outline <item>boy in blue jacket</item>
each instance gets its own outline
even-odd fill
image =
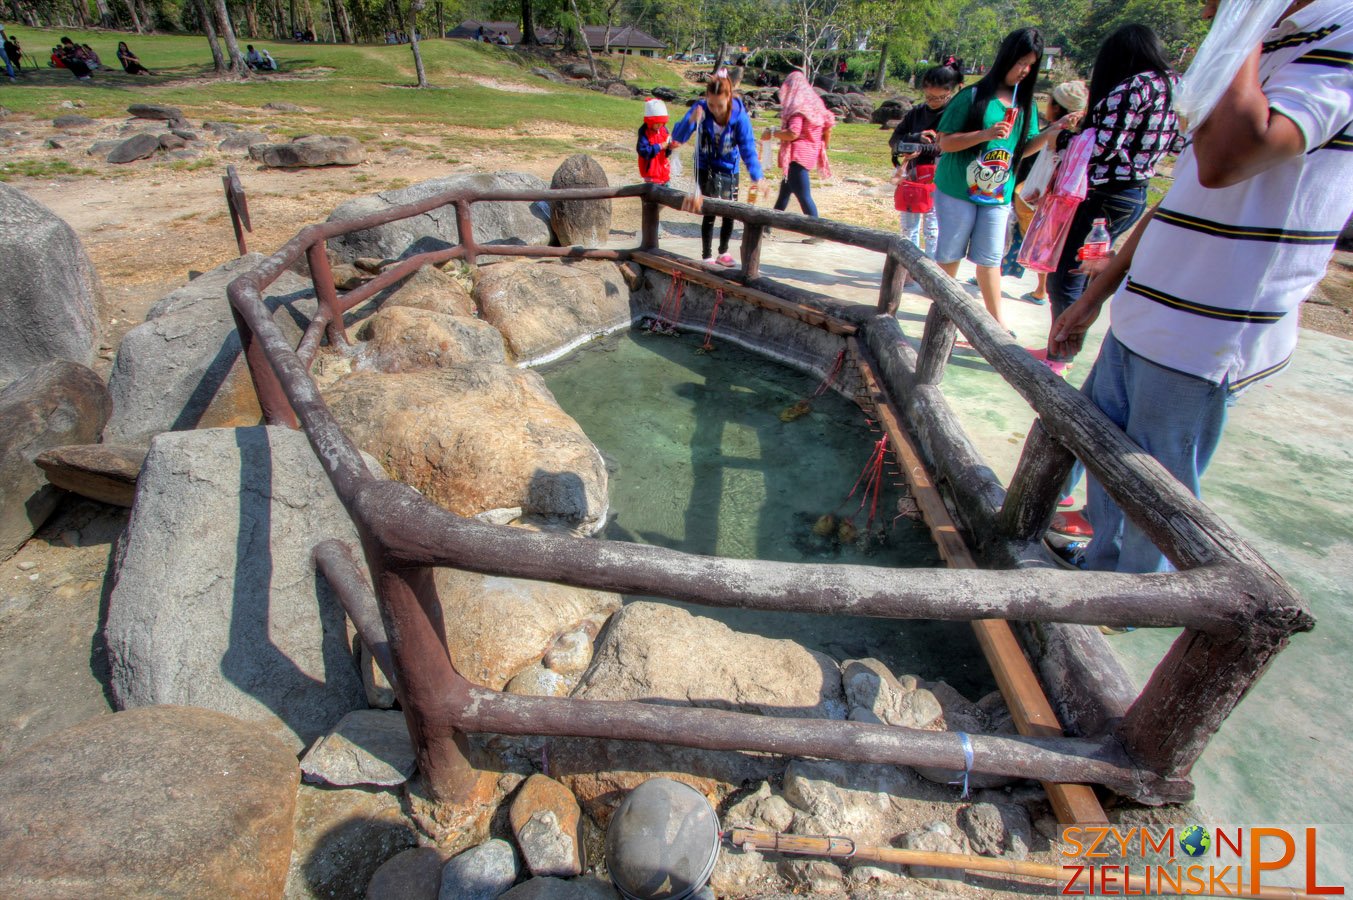
[[[755,132],[743,102],[733,94],[732,84],[725,69],[720,69],[707,85],[705,96],[694,104],[672,131],[672,149],[688,141],[698,128],[696,148],[696,179],[701,195],[736,201],[738,194],[739,158],[746,164],[754,188],[761,182],[763,175],[757,149]],[[705,264],[733,266],[736,262],[728,251],[734,222],[725,216],[721,224],[718,257],[712,253],[714,215],[705,215],[702,221],[702,251]],[[689,211],[700,212],[699,198]]]

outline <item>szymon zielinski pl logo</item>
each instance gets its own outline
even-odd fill
[[[1316,873],[1318,837],[1315,827],[1299,828],[1191,825],[1170,827],[1069,826],[1063,830],[1064,881],[1060,893],[1075,896],[1138,896],[1161,895],[1258,897],[1344,895],[1343,885],[1319,885]]]

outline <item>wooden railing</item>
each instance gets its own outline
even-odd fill
[[[900,569],[721,559],[626,543],[533,533],[455,516],[405,485],[373,477],[321,398],[307,371],[322,340],[346,344],[343,314],[428,264],[493,256],[628,259],[659,268],[660,208],[680,209],[683,194],[657,186],[525,191],[454,191],[369,216],[307,227],[258,267],[233,281],[227,290],[266,422],[302,428],[359,531],[367,575],[351,548],[320,541],[315,560],[342,600],[364,642],[395,683],[429,795],[447,803],[464,798],[477,778],[466,753],[466,732],[593,737],[963,770],[965,736],[862,723],[789,719],[635,703],[506,695],[471,684],[454,669],[448,654],[442,613],[431,572],[441,566],[631,594],[657,595],[704,605],[906,619],[1017,620],[1047,626],[1106,727],[1073,739],[1045,729],[1024,735],[970,735],[972,770],[1057,783],[1100,784],[1143,802],[1160,803],[1190,797],[1189,770],[1214,732],[1293,634],[1314,625],[1306,605],[1260,557],[1078,393],[1021,349],[973,299],[908,242],[890,233],[706,198],[703,211],[743,222],[742,269],[727,291],[793,300],[803,295],[759,276],[763,229],[772,227],[879,252],[883,257],[878,303],[873,315],[846,304],[804,327],[830,328],[870,365],[877,391],[957,510],[977,560],[1005,568]],[[1073,457],[1078,457],[1180,570],[1158,576],[1067,572],[1040,564],[1038,546]],[[486,201],[549,202],[629,198],[642,202],[642,237],[635,251],[480,244],[474,239],[473,204]],[[1000,484],[959,427],[939,388],[957,330],[1038,413],[1008,491]],[[339,295],[330,269],[326,241],[449,205],[456,210],[459,243],[400,261],[361,287]],[[1085,636],[1095,624],[1184,628],[1140,696],[1131,698],[1119,669],[1096,670],[1096,655],[1109,656]],[[288,343],[261,301],[264,289],[304,255],[309,264],[320,308],[296,349]],[[894,316],[908,272],[934,300],[916,352]],[[819,310],[831,307],[831,298],[810,298]]]

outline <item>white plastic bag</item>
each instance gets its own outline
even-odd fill
[[[669,155],[669,165],[670,177],[674,180],[682,176],[684,169],[681,157],[681,148],[679,147]]]
[[[1205,121],[1235,77],[1244,61],[1254,50],[1267,30],[1271,27],[1292,0],[1221,0],[1212,25],[1174,95],[1175,110],[1181,120],[1181,133],[1190,133]]]
[[[1034,207],[1049,188],[1061,156],[1050,144],[1038,154],[1028,176],[1023,183],[1020,190],[1020,196],[1029,206]]]

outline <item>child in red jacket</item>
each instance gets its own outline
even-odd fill
[[[651,98],[646,101],[644,111],[644,124],[639,128],[636,148],[639,173],[646,183],[667,184],[671,177],[670,162],[668,156],[670,149],[670,136],[667,130],[668,114],[665,104],[659,99]]]

